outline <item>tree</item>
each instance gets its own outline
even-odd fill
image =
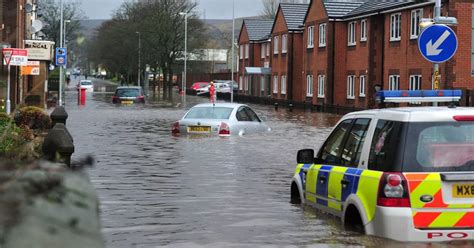
[[[42,31],[45,35],[47,40],[50,40],[55,42],[57,46],[59,46],[60,36],[60,5],[58,0],[40,0],[39,4],[41,19],[45,24],[44,29],[43,27]],[[66,42],[68,43],[76,39],[80,29],[80,20],[84,19],[85,17],[83,13],[79,8],[80,4],[78,1],[68,1],[64,3],[63,19],[71,22],[67,23],[66,36]]]
[[[263,11],[261,15],[266,18],[273,19],[275,16],[278,9],[280,3],[307,3],[307,0],[262,0],[263,7]]]
[[[96,62],[104,64],[110,70],[117,73],[125,73],[129,76],[137,77],[138,65],[138,32],[140,36],[142,45],[141,52],[142,57],[141,64],[148,64],[153,70],[163,72],[165,81],[170,92],[174,66],[182,61],[184,46],[184,18],[180,13],[188,13],[188,52],[200,47],[205,41],[203,24],[194,13],[197,4],[189,0],[148,0],[146,1],[129,1],[124,3],[114,15],[112,19],[104,24],[98,31],[99,34],[91,51],[91,56]],[[144,66],[141,68],[143,74]]]

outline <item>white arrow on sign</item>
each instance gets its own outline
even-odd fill
[[[426,47],[427,55],[430,56],[436,56],[440,54],[443,50],[438,48],[443,44],[443,43],[451,34],[447,29],[433,45],[433,40],[431,40],[427,43]]]

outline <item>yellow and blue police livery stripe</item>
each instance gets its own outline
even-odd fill
[[[327,206],[328,206],[328,190],[330,173],[334,166],[322,165],[318,173],[316,186],[316,191],[317,199],[316,203],[320,205]]]

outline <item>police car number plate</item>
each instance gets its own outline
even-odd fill
[[[209,126],[189,126],[188,128],[188,132],[197,133],[210,133],[211,131],[211,127]]]
[[[474,198],[474,184],[453,184],[452,187],[452,192],[453,198]]]

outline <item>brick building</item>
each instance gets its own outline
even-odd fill
[[[273,20],[257,19],[244,19],[238,40],[239,48],[238,73],[239,85],[239,94],[262,97],[266,97],[270,96],[270,42],[270,36]]]
[[[272,71],[272,95],[274,99],[301,102],[305,100],[301,93],[303,90],[303,60],[302,62],[303,44],[304,18],[309,6],[308,4],[285,4],[281,3],[279,7],[274,22],[271,35],[272,43],[272,47],[271,51],[272,55],[271,65]]]
[[[375,90],[379,88],[386,90],[405,90],[432,89],[433,65],[422,57],[418,48],[418,37],[422,31],[419,24],[422,18],[434,17],[434,1],[406,0],[383,1],[373,0],[312,0],[309,5],[297,4],[281,4],[276,15],[271,35],[272,43],[271,59],[272,77],[272,98],[276,101],[309,104],[322,109],[339,109],[347,110],[371,108],[376,106],[374,100]],[[442,15],[456,17],[460,24],[452,27],[459,39],[459,47],[454,57],[446,63],[440,64],[440,89],[459,88],[474,91],[474,3],[470,0],[445,0],[442,7]]]

